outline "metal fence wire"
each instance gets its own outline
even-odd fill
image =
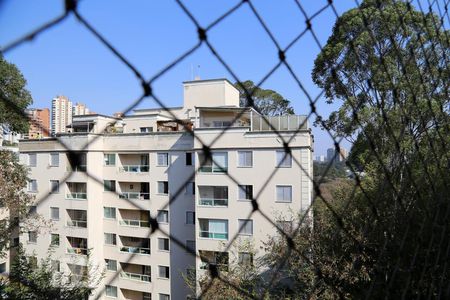
[[[150,78],[145,78],[120,50],[110,43],[78,10],[76,0],[65,0],[65,11],[58,17],[2,48],[4,54],[14,51],[16,47],[33,39],[72,15],[105,47],[119,60],[134,73],[142,88],[140,96],[129,104],[122,112],[127,115],[146,99],[150,99],[174,119],[185,125],[186,132],[202,145],[204,156],[212,159],[211,148],[232,125],[224,128],[211,143],[206,143],[192,130],[176,117],[156,94],[153,86],[155,82],[204,45],[236,82],[241,82],[241,78],[210,40],[211,30],[247,6],[279,54],[273,58],[273,67],[255,86],[260,87],[279,69],[285,67],[309,106],[308,119],[313,120],[328,133],[338,154],[346,131],[351,129],[365,144],[353,144],[353,150],[365,146],[366,160],[356,165],[347,161],[346,166],[350,169],[353,178],[345,191],[348,201],[343,209],[336,207],[331,199],[323,194],[322,184],[334,164],[329,160],[322,176],[314,177],[293,156],[293,161],[312,181],[315,194],[311,205],[292,231],[287,231],[258,206],[261,191],[252,197],[252,214],[260,214],[281,232],[285,239],[286,246],[268,284],[255,292],[240,286],[215,265],[209,264],[210,280],[195,297],[201,298],[217,280],[234,289],[243,298],[266,298],[276,286],[278,278],[293,256],[300,257],[304,267],[313,270],[312,285],[304,292],[285,296],[293,298],[396,298],[439,299],[450,298],[450,249],[448,180],[450,163],[449,156],[449,51],[450,47],[448,26],[450,21],[448,0],[409,1],[379,0],[355,1],[356,8],[363,25],[358,33],[348,31],[349,46],[346,53],[336,57],[334,64],[324,66],[333,83],[325,82],[320,93],[313,97],[289,63],[289,50],[305,36],[310,35],[322,52],[327,49],[320,43],[315,31],[320,25],[315,19],[326,11],[331,11],[337,18],[341,17],[333,0],[324,1],[323,7],[308,15],[301,0],[293,0],[306,21],[296,37],[285,48],[281,45],[251,0],[242,0],[208,25],[201,24],[181,0],[174,0],[197,29],[197,43]],[[336,225],[333,247],[348,247],[356,253],[353,260],[343,256],[327,265],[310,250],[319,247],[315,230],[324,224],[309,225],[310,234],[305,237],[308,247],[299,244],[299,234],[303,234],[308,214],[318,202],[322,203],[326,214],[332,217]],[[320,114],[316,105],[324,96],[340,98],[346,103],[347,128],[337,128]],[[371,4],[384,21],[399,24],[395,31],[387,27],[382,40],[375,25],[363,8]],[[370,63],[374,66],[365,78],[353,78],[347,60],[343,59],[344,54],[352,57],[356,65],[363,67],[369,57],[377,57]],[[364,290],[357,290],[361,282],[350,282],[332,277],[330,269],[341,267],[346,269],[348,277],[365,281]],[[347,210],[362,203],[368,204],[363,224],[354,216],[347,216]],[[157,229],[181,247],[185,247],[184,242],[172,236],[159,227],[156,219],[150,218],[151,236]],[[283,143],[286,154],[291,152],[290,145],[295,134],[288,140],[273,127],[273,131]],[[366,53],[357,40],[362,36],[373,46],[374,53]],[[249,106],[258,111],[253,98],[254,90],[247,90],[242,84]],[[18,114],[29,117],[3,95],[1,101]],[[177,200],[183,188],[170,195],[168,206]],[[364,173],[374,172],[378,185],[368,180]],[[369,243],[367,237],[382,232],[375,243]],[[410,21],[412,11],[419,11],[423,17]],[[103,180],[87,172],[90,178],[103,185]],[[70,153],[72,149],[57,137],[62,147]],[[100,136],[95,136],[77,153],[85,149]],[[376,110],[368,110],[368,103],[377,110],[377,116],[369,116]],[[387,4],[402,3],[404,10],[398,5],[386,9]],[[339,91],[339,95],[326,92],[331,87]],[[263,181],[269,183],[278,168]],[[389,210],[384,209],[387,198],[392,205]],[[361,272],[366,274],[366,279],[352,275]],[[196,169],[184,184],[194,180]],[[397,37],[403,34],[410,38],[398,41]],[[369,264],[374,267],[371,272],[363,269]],[[38,204],[47,200],[46,196],[36,200]],[[60,183],[66,182],[70,174],[60,179]],[[240,184],[237,179],[227,174],[234,183]],[[418,47],[412,48],[412,38]],[[235,235],[227,245],[233,245]],[[129,202],[141,209],[136,202]],[[191,249],[192,255],[200,255]],[[380,89],[380,80],[385,86]]]

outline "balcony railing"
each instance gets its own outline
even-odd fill
[[[219,206],[226,207],[228,204],[228,199],[219,199],[205,198],[201,198],[203,199],[199,199],[199,205],[206,206]]]
[[[122,192],[119,196],[119,198],[123,199],[140,200],[149,200],[149,193],[135,192]]]
[[[87,221],[85,220],[68,220],[67,222],[67,226],[72,227],[87,228]]]
[[[67,171],[68,172],[86,172],[86,165],[80,165],[76,166],[72,166],[74,167],[69,166],[68,165],[66,169]]]
[[[150,226],[150,222],[146,220],[125,219],[124,219],[122,220],[120,220],[119,223],[121,226],[136,227],[148,227]]]
[[[199,235],[201,238],[205,238],[218,239],[227,240],[228,238],[228,234],[229,233],[208,232],[210,231],[200,231]]]
[[[89,250],[85,248],[69,247],[67,249],[67,253],[71,254],[86,255],[87,255],[88,251]]]
[[[227,173],[227,167],[211,166],[203,166],[201,167],[200,168],[200,172],[205,173]]]
[[[209,269],[209,265],[214,265],[220,270],[228,270],[228,264],[219,264],[215,263],[201,262],[199,268],[202,270],[207,270]]]
[[[127,279],[139,281],[144,282],[151,282],[151,277],[150,275],[140,274],[128,272],[121,272],[120,275],[120,277]]]
[[[122,246],[120,249],[121,252],[133,253],[142,254],[150,254],[150,248],[135,247],[131,246]]]
[[[66,194],[66,199],[82,200],[86,200],[87,198],[87,193],[81,192],[76,192],[74,193],[70,193]]]
[[[124,165],[118,169],[120,169],[121,172],[140,173],[145,172],[149,172],[149,166],[147,165]]]

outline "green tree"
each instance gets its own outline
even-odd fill
[[[32,102],[32,98],[29,92],[26,88],[26,80],[16,66],[6,61],[0,53],[0,125],[8,127],[6,129],[16,132],[26,132],[28,129],[28,123],[27,118],[24,117],[24,111]]]
[[[288,114],[294,114],[294,109],[290,105],[290,101],[275,91],[268,89],[262,89],[259,87],[255,86],[254,81],[249,80],[242,82],[237,82],[233,85],[239,90],[240,96],[240,107],[246,107],[250,106],[248,99],[248,95],[246,91],[251,94],[253,101],[255,107],[261,114],[269,116],[274,116]]]
[[[55,299],[62,300],[75,300],[88,299],[100,279],[92,268],[81,276],[73,274],[69,274],[60,272],[49,256],[38,264],[35,257],[27,256],[20,245],[17,249],[16,255],[12,264],[10,273],[8,278],[2,280],[0,286],[0,292],[3,298],[1,299],[51,300]]]

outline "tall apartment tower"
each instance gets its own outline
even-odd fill
[[[24,137],[30,139],[35,139],[39,138],[48,137],[51,135],[50,128],[50,110],[47,108],[40,109],[38,108],[27,109],[26,112],[29,118],[29,128],[28,135]]]
[[[73,109],[72,107],[72,103],[67,97],[63,96],[58,96],[52,99],[52,109],[51,128],[51,132],[53,136],[59,133],[64,133],[68,132],[67,126],[72,123],[72,113]]]
[[[118,117],[95,115],[76,116],[72,125],[74,133],[61,134],[58,138],[37,141],[27,140],[20,143],[21,160],[30,166],[30,179],[29,192],[35,194],[38,202],[37,212],[53,223],[51,232],[22,234],[21,241],[27,252],[41,258],[46,256],[49,247],[53,248],[53,258],[60,271],[83,275],[89,265],[98,266],[105,274],[93,297],[104,299],[183,299],[201,292],[202,286],[193,292],[186,286],[183,276],[195,272],[197,279],[202,278],[211,263],[221,268],[233,264],[250,263],[264,254],[263,242],[278,232],[275,224],[289,229],[299,213],[308,209],[312,199],[312,136],[305,116],[290,115],[265,118],[252,109],[239,107],[239,93],[227,79],[184,81],[184,106],[167,109],[136,109],[133,115]],[[258,202],[260,212],[253,213],[252,198]],[[253,245],[255,252],[240,248],[241,244]],[[290,151],[285,153],[282,141],[289,141]],[[267,221],[263,216],[268,216],[272,222]],[[120,125],[120,130],[112,130]]]
[[[88,107],[86,107],[86,105],[82,103],[76,103],[74,107],[73,108],[73,115],[86,115],[90,114],[90,111]]]

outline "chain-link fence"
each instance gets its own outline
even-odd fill
[[[283,48],[251,0],[241,1],[208,25],[201,24],[182,1],[175,1],[197,29],[198,39],[194,45],[150,78],[145,78],[131,62],[97,30],[79,11],[75,0],[66,0],[63,14],[2,48],[3,53],[8,53],[71,16],[75,17],[89,32],[121,62],[134,73],[142,88],[141,95],[122,110],[125,116],[147,99],[151,99],[176,121],[176,116],[156,94],[153,88],[155,82],[204,45],[237,83],[243,80],[210,41],[211,30],[246,6],[250,10],[279,54],[273,58],[273,68],[255,85],[260,88],[279,68],[285,68],[305,99],[304,107],[310,106],[307,117],[326,132],[333,141],[336,153],[341,153],[340,146],[344,139],[352,140],[352,152],[346,163],[351,179],[334,189],[331,197],[323,192],[328,173],[333,167],[333,160],[329,161],[321,174],[313,177],[295,157],[294,162],[313,183],[315,195],[312,204],[299,220],[294,230],[286,231],[258,205],[261,191],[252,198],[252,215],[258,213],[282,233],[286,248],[278,250],[272,263],[273,271],[265,286],[249,288],[231,279],[213,264],[209,266],[212,279],[199,290],[198,298],[204,296],[218,281],[231,287],[243,298],[274,297],[274,292],[289,298],[411,298],[443,299],[450,297],[449,263],[450,250],[448,181],[449,177],[449,61],[449,1],[403,1],[379,0],[355,1],[356,8],[344,14],[339,14],[332,0],[324,1],[323,7],[312,14],[307,13],[301,0],[293,2],[307,21],[296,37]],[[317,96],[312,95],[289,62],[289,50],[309,34],[321,50],[313,71],[313,80],[322,90]],[[321,44],[315,30],[321,25],[315,19],[326,11],[331,11],[338,20],[326,45]],[[211,160],[211,148],[232,125],[227,126],[211,143],[205,143],[197,133],[179,120],[189,134],[203,146],[203,154]],[[336,114],[322,116],[316,105],[323,100],[341,101],[342,105]],[[159,227],[156,219],[150,218],[151,234],[159,230],[180,247],[185,247],[184,242],[172,236]],[[286,153],[290,153],[290,145],[296,133],[289,140],[267,121],[282,143]],[[242,85],[248,105],[258,111],[253,98],[254,90],[248,90]],[[2,94],[2,101],[18,114],[27,116]],[[280,274],[288,274],[290,284],[280,291]],[[184,189],[180,188],[170,198],[168,205],[172,204]],[[88,176],[103,185],[103,179],[87,172]],[[275,170],[269,177],[260,179],[267,184],[272,180]],[[313,216],[313,226],[307,224],[310,210]],[[69,152],[73,150],[58,138],[62,146]],[[189,176],[186,184],[195,178],[196,171]],[[65,183],[69,174],[58,181]],[[228,174],[235,184],[241,183]],[[45,197],[37,200],[38,204],[45,201]],[[234,120],[241,118],[242,111]],[[191,249],[193,255],[200,255]]]

